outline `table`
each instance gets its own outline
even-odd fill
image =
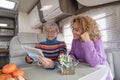
[[[9,63],[9,50],[8,49],[0,48],[0,69],[5,65]]]
[[[55,70],[48,70],[44,69],[41,67],[36,66],[27,68],[22,68],[25,70],[25,74],[28,79],[29,80],[105,80],[106,77],[108,73],[108,71],[107,67],[102,65],[94,68],[89,66],[90,65],[88,65],[84,63],[81,63],[75,67],[75,74],[73,75],[61,75],[57,69]]]

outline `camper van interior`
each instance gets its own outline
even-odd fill
[[[9,63],[13,63],[17,65],[16,66],[25,70],[25,74],[27,79],[30,80],[38,80],[36,79],[43,80],[62,80],[74,80],[106,80],[107,71],[105,67],[103,68],[91,68],[87,66],[83,66],[81,62],[79,67],[75,68],[75,74],[73,75],[61,75],[56,71],[57,72],[50,70],[50,71],[39,68],[41,67],[36,68],[36,64],[30,64],[26,63],[25,59],[26,53],[22,46],[35,46],[35,44],[39,43],[46,40],[45,35],[43,32],[44,24],[51,21],[56,23],[58,26],[60,31],[57,37],[57,39],[61,41],[65,41],[65,42],[67,46],[67,52],[68,54],[71,49],[71,48],[73,36],[71,29],[71,19],[76,15],[80,15],[80,16],[84,15],[92,17],[96,21],[99,26],[99,30],[101,31],[102,39],[104,46],[105,52],[107,56],[108,63],[109,63],[113,78],[113,80],[120,80],[120,65],[119,61],[120,57],[120,0],[0,0],[0,70],[5,65]],[[14,79],[6,79],[9,80],[16,80]],[[4,80],[1,77],[0,80]],[[24,79],[20,79],[18,80],[22,80]]]

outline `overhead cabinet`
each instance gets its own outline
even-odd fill
[[[40,27],[40,25],[43,25],[41,24],[47,21],[52,20],[50,19],[57,21],[55,20],[59,19],[57,20],[62,19],[70,15],[72,15],[76,12],[77,8],[77,2],[74,0],[40,0],[40,1],[32,10],[29,14],[29,20],[31,27]]]
[[[49,21],[47,20],[53,19],[59,17],[59,18],[62,17],[60,18],[70,15],[72,15],[76,12],[77,8],[77,2],[74,0],[40,0],[41,7],[40,10],[42,11],[44,20]]]

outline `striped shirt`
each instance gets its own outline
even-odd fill
[[[40,42],[39,45],[38,45],[35,47],[42,50],[45,57],[53,60],[54,61],[58,61],[58,56],[61,54],[66,54],[66,46],[65,42],[59,41],[56,39],[52,40],[48,40],[48,39],[44,42]]]

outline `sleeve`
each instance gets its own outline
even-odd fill
[[[60,44],[59,53],[62,54],[66,54],[67,51],[65,42],[63,42]]]
[[[60,42],[59,47],[60,45],[59,50],[59,55],[62,54],[66,54],[67,51],[65,42]],[[57,58],[58,61],[54,61],[54,68],[53,69],[59,68],[58,67],[59,61]]]
[[[36,48],[40,49],[41,47],[41,43],[37,44],[36,43],[35,48]]]
[[[53,70],[58,68],[58,62],[54,61],[54,67],[52,68],[44,68],[47,70]]]
[[[75,48],[74,50],[75,46],[74,47],[75,43],[73,39],[71,49],[69,55],[71,55],[75,61],[76,59],[76,58],[74,54],[75,52],[74,53]]]
[[[100,64],[103,64],[106,59],[106,56],[103,48],[103,44],[101,40],[96,40],[96,42],[91,41],[87,42],[83,42],[82,45],[83,48],[85,53],[85,57],[87,61],[90,65],[94,67]]]

